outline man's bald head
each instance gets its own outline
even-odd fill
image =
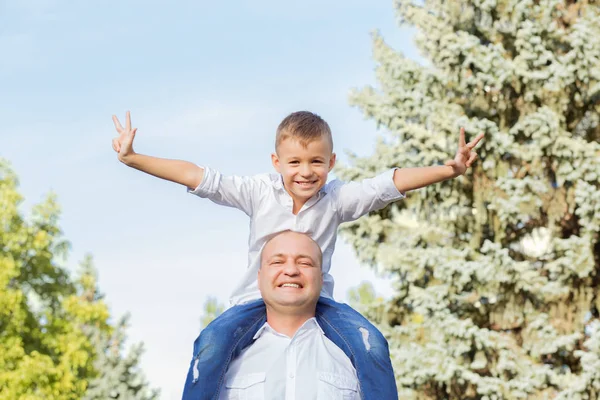
[[[277,253],[273,248],[281,238],[280,237],[286,236],[302,242],[311,243],[309,246],[303,246],[308,251],[304,251],[312,258],[317,263],[319,268],[321,268],[323,256],[322,251],[317,242],[312,239],[308,234],[288,230],[276,234],[267,241],[263,247],[261,254],[260,264],[261,269],[267,258]]]

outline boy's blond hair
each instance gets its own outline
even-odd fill
[[[299,111],[286,116],[277,128],[275,146],[276,150],[282,142],[289,138],[293,138],[299,141],[305,147],[312,141],[322,138],[328,142],[333,150],[333,143],[331,131],[329,125],[318,115],[308,111]]]

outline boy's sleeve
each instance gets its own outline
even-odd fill
[[[188,192],[203,198],[207,198],[217,204],[237,208],[250,216],[252,215],[255,196],[259,188],[260,182],[256,179],[252,177],[226,176],[215,170],[207,167],[202,167],[204,171],[203,181],[193,190],[188,188]]]
[[[337,210],[340,215],[342,222],[352,221],[372,211],[378,210],[386,206],[390,203],[405,197],[403,193],[399,192],[394,183],[393,178],[395,169],[391,169],[383,173],[372,178],[365,179],[360,182],[350,182],[339,185],[334,192],[336,197]]]

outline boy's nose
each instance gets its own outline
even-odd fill
[[[305,164],[305,165],[302,166],[300,172],[302,176],[307,177],[311,176],[312,174],[312,172],[310,166]]]

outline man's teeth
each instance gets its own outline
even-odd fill
[[[293,283],[286,283],[280,286],[283,287],[287,287],[300,288],[300,285]]]

